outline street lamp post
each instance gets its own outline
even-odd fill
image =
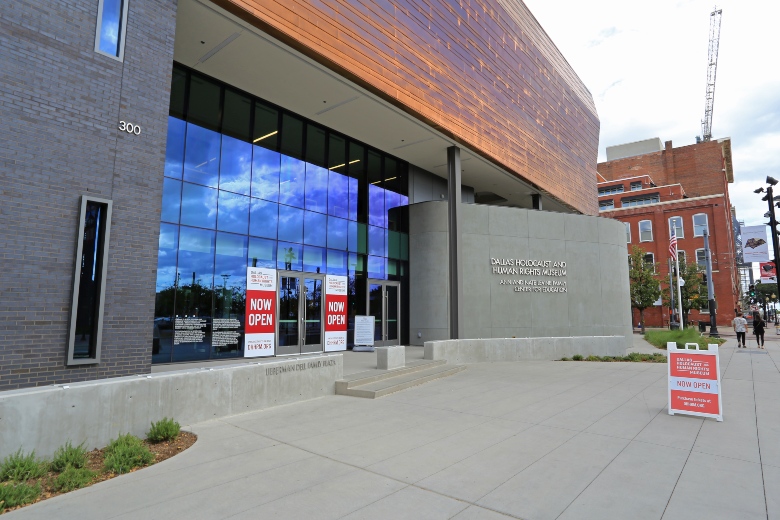
[[[709,234],[706,228],[704,232],[705,261],[706,267],[707,284],[708,298],[708,308],[710,320],[710,337],[719,337],[716,322],[716,309],[714,287],[712,276],[712,268],[711,251],[709,245]]]
[[[777,222],[775,214],[775,209],[773,193],[773,186],[777,185],[779,181],[768,175],[765,182],[770,185],[766,189],[766,195],[761,199],[768,202],[770,224],[774,258],[773,262],[775,266],[775,271],[777,272],[780,261],[780,252],[778,246],[778,239],[776,226]],[[776,280],[778,289],[778,293],[780,293],[780,280]],[[755,193],[761,193],[764,188],[755,189]]]

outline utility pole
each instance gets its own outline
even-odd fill
[[[675,330],[672,324],[675,313],[675,307],[674,284],[674,279],[673,264],[671,258],[668,259],[670,284],[669,286],[670,300],[670,310],[671,314],[670,319],[670,330]],[[678,329],[679,327],[679,320],[678,322]]]
[[[766,182],[771,185],[766,190],[766,196],[761,200],[768,200],[771,235],[774,257],[773,262],[775,266],[776,273],[778,270],[778,264],[780,261],[780,254],[778,246],[778,239],[776,226],[777,222],[775,214],[775,209],[773,195],[773,187],[778,181],[773,178],[768,176]],[[780,294],[780,277],[776,278],[778,293],[776,294]]]
[[[704,229],[704,239],[705,259],[707,280],[708,302],[708,306],[710,321],[710,337],[719,337],[716,321],[716,309],[714,289],[714,285],[712,277],[712,267],[711,252],[709,244],[709,236],[708,229]]]

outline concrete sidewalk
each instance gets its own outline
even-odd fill
[[[666,414],[666,364],[567,362],[526,362],[471,365],[462,373],[377,400],[335,396],[190,426],[200,439],[190,450],[155,466],[10,513],[9,519],[203,518],[300,519],[362,518],[467,519],[521,518],[526,519],[780,519],[780,342],[768,335],[767,351],[735,349],[732,338],[721,349],[724,401],[724,422]]]

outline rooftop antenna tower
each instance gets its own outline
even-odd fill
[[[712,140],[712,122],[717,65],[721,22],[722,10],[716,6],[710,15],[710,23],[708,53],[707,81],[704,119],[701,121],[702,133],[701,140],[706,142]]]

